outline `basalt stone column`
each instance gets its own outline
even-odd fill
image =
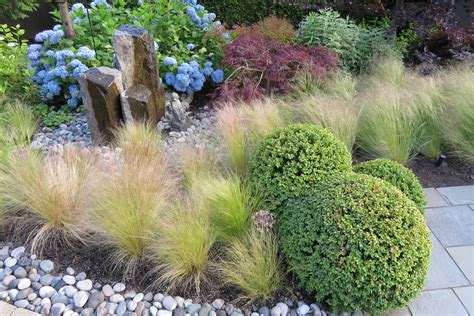
[[[146,102],[146,112],[142,113],[144,117],[133,117],[143,120],[149,120],[156,124],[163,116],[165,112],[165,98],[164,91],[160,83],[159,74],[154,46],[154,40],[145,29],[123,24],[115,33],[113,39],[113,45],[116,55],[116,65],[118,69],[122,71],[124,91],[136,86],[141,85],[147,88],[151,94],[148,102]],[[130,94],[137,91],[133,89]],[[143,90],[142,88],[135,88]]]
[[[142,120],[147,117],[147,109],[152,101],[152,96],[151,92],[148,88],[143,85],[134,85],[121,93],[122,108],[124,116],[125,121],[135,120],[138,121]]]
[[[119,70],[106,67],[100,67],[96,68],[92,68],[81,74],[79,81],[83,102],[86,112],[88,125],[90,129],[93,142],[97,144],[110,141],[114,138],[112,131],[118,127],[121,123],[123,118],[120,100],[120,95],[123,90],[122,75]]]

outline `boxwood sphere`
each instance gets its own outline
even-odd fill
[[[409,169],[394,161],[386,159],[377,159],[358,164],[354,168],[354,172],[366,174],[387,181],[402,191],[404,194],[418,205],[423,214],[426,203],[423,187],[414,173]]]
[[[262,195],[267,202],[267,208],[273,211],[289,196],[296,196],[331,175],[338,173],[346,173],[351,171],[351,156],[342,142],[325,129],[309,124],[298,124],[284,128],[278,129],[263,140],[252,157],[249,166],[249,180],[251,187]]]
[[[347,174],[334,177],[286,203],[278,224],[278,229],[283,251],[288,263],[295,273],[303,289],[315,295],[318,301],[328,304],[333,312],[342,312],[363,311],[376,314],[405,305],[424,288],[431,250],[428,230],[422,214],[417,211],[417,206],[401,192],[385,181],[364,174]]]

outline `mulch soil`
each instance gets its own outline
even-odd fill
[[[410,162],[407,166],[417,175],[424,188],[433,187],[459,186],[474,185],[474,165],[462,163],[448,157],[438,168],[435,164],[435,162],[425,157],[420,157]]]

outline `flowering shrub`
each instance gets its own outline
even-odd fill
[[[295,36],[296,31],[294,27],[287,19],[283,18],[279,18],[275,16],[270,16],[257,23],[249,26],[235,26],[233,31],[240,36],[245,34],[248,35],[257,35],[262,37],[268,40],[276,40],[282,43],[287,44],[291,44]]]
[[[33,75],[27,65],[27,58],[25,57],[28,46],[26,40],[22,40],[21,37],[26,32],[18,25],[9,27],[9,26],[3,23],[0,27],[0,95],[6,95],[10,97],[25,97],[32,93],[32,88],[27,79]]]
[[[300,71],[304,71],[317,78],[325,79],[328,71],[336,69],[338,62],[337,54],[324,47],[318,46],[314,47],[294,46],[282,44],[276,40],[268,40],[260,36],[250,35],[242,35],[226,46],[222,63],[233,71],[225,83],[217,89],[217,94],[221,97],[248,100],[260,97],[265,94],[278,93],[285,93],[290,90],[292,81]]]
[[[216,21],[214,13],[209,13],[194,0],[139,0],[135,2],[126,2],[119,0],[92,0],[89,8],[80,3],[72,5],[70,13],[76,34],[73,40],[64,38],[64,32],[59,24],[51,30],[44,31],[36,35],[35,40],[41,44],[30,45],[28,56],[35,68],[35,82],[41,85],[42,94],[46,100],[58,102],[66,100],[70,106],[75,107],[79,104],[81,97],[77,82],[78,75],[93,66],[112,66],[114,53],[111,41],[114,33],[122,24],[130,24],[147,29],[154,38],[156,51],[163,83],[176,91],[190,93],[200,91],[207,82],[217,84],[223,81],[223,71],[217,67],[222,57],[222,47],[229,35],[221,31],[219,37],[206,35],[218,29],[223,30],[222,25]],[[59,12],[53,12],[55,19],[60,22]]]

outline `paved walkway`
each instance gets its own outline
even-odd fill
[[[392,312],[390,316],[406,316],[410,315],[419,316],[458,316],[469,315],[474,316],[474,186],[465,186],[461,187],[431,188],[425,190],[428,202],[425,215],[428,226],[431,232],[432,252],[426,285],[421,295],[406,308]]]

